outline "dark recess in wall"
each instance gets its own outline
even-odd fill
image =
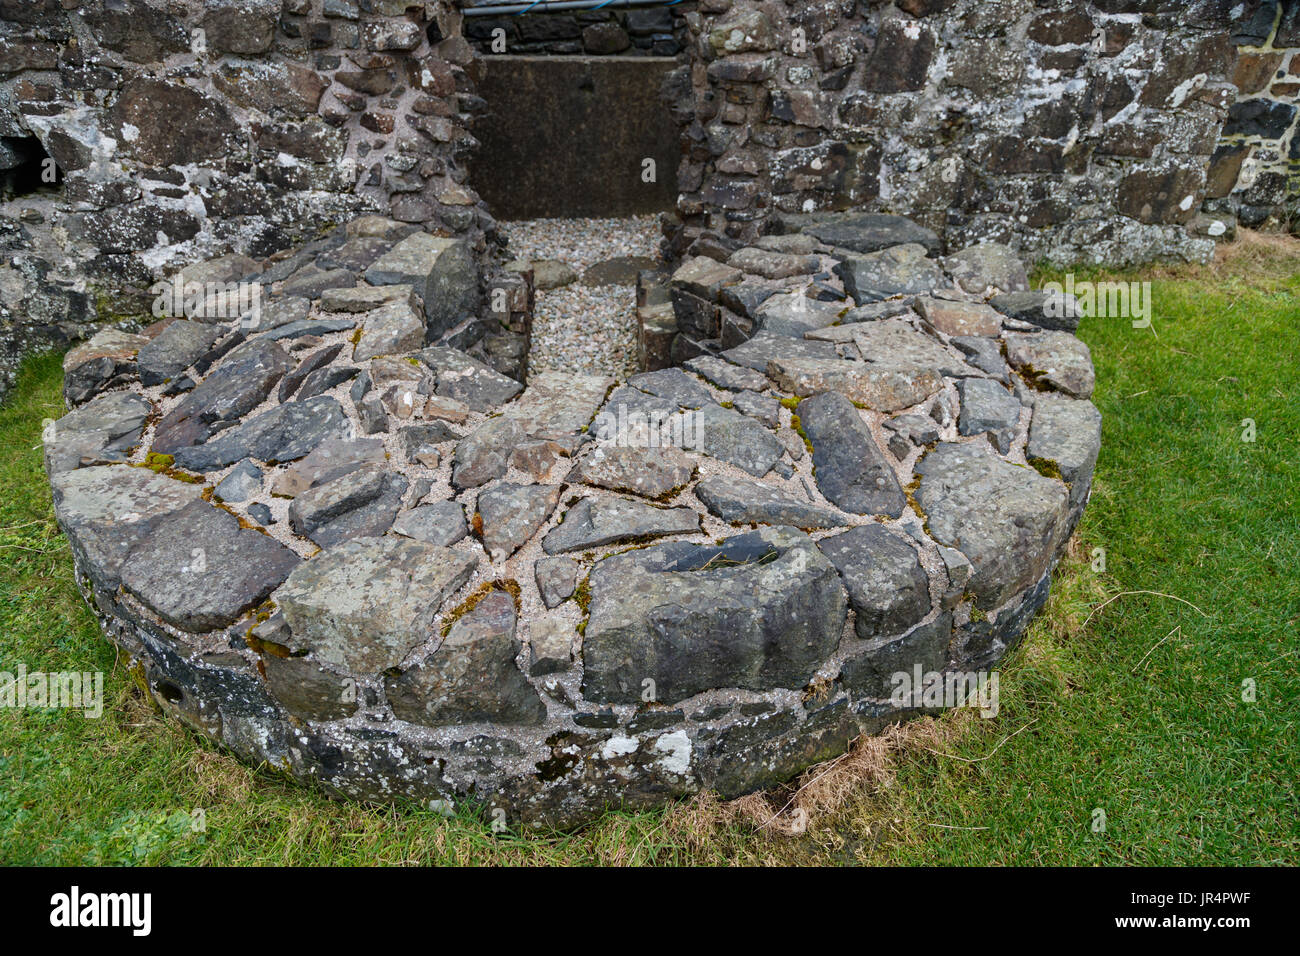
[[[482,145],[471,165],[470,181],[498,219],[619,216],[671,210],[676,199],[679,132],[659,91],[665,77],[677,64],[669,58],[556,56],[497,56],[478,59],[479,94],[489,106],[473,128]],[[654,159],[656,182],[645,182],[643,173],[645,159]]]

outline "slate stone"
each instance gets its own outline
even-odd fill
[[[529,675],[536,677],[568,671],[572,665],[572,650],[575,633],[573,627],[563,619],[553,618],[543,618],[532,623],[529,644]]]
[[[693,377],[676,368],[670,368],[637,374],[630,377],[626,384],[649,394],[672,401],[680,408],[699,408],[716,401],[708,389]]]
[[[462,401],[474,411],[485,412],[503,405],[522,391],[523,386],[457,349],[438,345],[424,350],[416,356],[436,375],[436,394]]]
[[[700,529],[700,519],[694,510],[687,508],[663,508],[636,501],[612,498],[584,498],[566,512],[560,524],[547,533],[542,542],[543,549],[551,555],[618,543],[668,535],[697,533]]]
[[[367,435],[389,432],[389,421],[383,404],[379,395],[371,392],[355,403],[361,431]]]
[[[279,341],[300,338],[308,336],[320,336],[355,329],[356,319],[307,319],[290,322],[259,334],[257,341]]]
[[[360,370],[353,366],[332,366],[318,369],[310,373],[306,378],[297,393],[297,398],[304,401],[310,398],[316,397],[329,391],[336,387],[349,381],[357,375]]]
[[[1081,399],[1090,398],[1095,384],[1095,376],[1090,351],[1086,344],[1067,332],[1049,331],[1038,334],[1009,334],[1005,337],[1007,360],[1033,387],[1053,389]]]
[[[1003,384],[1010,384],[1010,369],[1002,355],[1002,347],[1001,340],[982,336],[959,336],[951,339],[952,344],[965,355],[967,364],[989,375]]]
[[[865,650],[847,658],[841,668],[840,680],[843,686],[856,696],[886,700],[893,698],[896,685],[892,675],[905,674],[913,681],[916,667],[920,667],[922,674],[941,672],[947,663],[948,649],[953,637],[952,615],[946,612],[902,635],[879,637]]]
[[[270,653],[262,655],[261,659],[267,687],[288,712],[304,720],[323,721],[344,719],[351,716],[359,709],[361,702],[355,680],[330,668],[324,667],[309,658],[283,657]]]
[[[367,281],[376,286],[400,284],[411,285],[420,293],[424,304],[428,337],[433,340],[476,311],[479,297],[477,272],[468,246],[464,241],[433,236],[419,231],[402,240],[367,269],[365,275]]]
[[[672,543],[615,555],[598,562],[592,572],[590,613],[583,641],[583,695],[589,702],[640,703],[646,680],[653,681],[656,701],[668,705],[708,690],[727,687],[754,690],[804,687],[838,643],[847,611],[845,595],[837,573],[808,537],[791,529],[765,529],[712,545]]]
[[[742,391],[734,398],[733,403],[736,410],[755,419],[768,428],[778,427],[781,404],[777,399],[770,396],[761,395],[752,391]]]
[[[429,727],[490,721],[498,724],[533,725],[541,723],[547,714],[545,704],[517,666],[515,660],[523,646],[516,636],[516,614],[512,598],[504,592],[492,592],[456,622],[438,648],[413,668],[385,682],[386,694],[398,719]]]
[[[180,375],[208,352],[223,333],[222,327],[209,324],[184,320],[178,320],[171,323],[155,338],[141,346],[136,358],[141,384],[148,386],[160,385]]]
[[[732,254],[726,264],[747,273],[774,280],[816,273],[820,265],[820,261],[816,256],[787,253],[754,247],[744,247]]]
[[[975,570],[969,586],[979,608],[994,609],[1044,576],[1065,533],[1068,496],[1063,484],[999,458],[989,444],[979,443],[941,443],[915,466],[921,481],[915,497],[927,519],[927,530],[936,541],[965,553]]]
[[[413,287],[409,285],[365,286],[327,290],[320,298],[319,307],[322,312],[367,313],[391,303],[407,303],[414,309],[416,302]],[[307,317],[305,311],[302,317]]]
[[[50,476],[80,467],[83,460],[92,462],[125,461],[129,450],[139,443],[154,406],[146,399],[130,392],[117,392],[99,396],[47,426],[43,432],[43,452],[46,471]]]
[[[309,299],[317,299],[327,290],[335,288],[348,288],[355,285],[357,277],[354,272],[343,269],[322,270],[314,264],[308,264],[286,280],[280,290],[283,295],[301,297]]]
[[[356,470],[366,464],[382,464],[385,460],[386,451],[383,441],[379,439],[358,439],[330,438],[323,441],[305,457],[291,465],[277,478],[272,487],[272,494],[281,497],[294,497],[310,488],[330,481]]]
[[[311,307],[311,300],[300,296],[280,296],[269,302],[262,305],[257,323],[247,331],[254,332],[264,332],[305,321],[308,317]]]
[[[715,476],[703,480],[695,487],[695,496],[718,518],[734,524],[751,522],[773,525],[787,525],[805,530],[836,527],[845,524],[847,519],[834,510],[795,499],[765,483],[732,477]]]
[[[922,245],[910,244],[891,248],[860,257],[846,258],[835,267],[835,273],[843,281],[847,294],[859,305],[889,298],[896,295],[926,293],[944,285],[942,269],[932,260],[926,258],[926,250]]]
[[[399,429],[398,435],[407,461],[412,462],[431,451],[438,452],[438,446],[453,441],[460,441],[463,436],[440,421],[406,426]]]
[[[353,361],[361,362],[379,355],[404,353],[423,347],[426,332],[423,319],[407,302],[395,301],[361,316],[359,320],[363,328],[362,334],[353,354]]]
[[[136,544],[121,567],[121,581],[126,590],[169,624],[193,634],[225,628],[267,598],[301,562],[291,549],[258,531],[241,528],[237,517],[200,500],[160,520],[145,539]]]
[[[522,485],[510,483],[499,483],[485,490],[478,497],[477,511],[481,524],[481,537],[484,547],[493,561],[505,560],[526,544],[551,515],[558,503],[561,489],[559,485]]]
[[[969,370],[959,353],[947,347],[935,337],[918,330],[905,321],[898,319],[887,319],[874,322],[862,323],[854,328],[853,341],[865,362],[920,373],[934,371],[944,375],[957,376],[969,374]]]
[[[523,429],[514,419],[502,417],[486,421],[457,444],[451,483],[460,490],[477,487],[506,474],[511,453],[516,446],[527,438]]]
[[[468,582],[479,560],[471,554],[422,543],[402,537],[358,538],[330,548],[298,567],[273,596],[291,630],[293,651],[308,650],[325,665],[342,667],[356,674],[375,674],[395,666],[436,631],[435,622],[445,600]]]
[[[294,499],[289,509],[290,527],[298,534],[308,538],[321,547],[329,547],[350,539],[377,537],[385,533],[392,525],[408,485],[404,476],[390,472],[382,465],[369,465],[302,492]]]
[[[755,324],[759,331],[802,339],[807,332],[825,328],[840,320],[847,307],[843,302],[822,302],[809,298],[801,290],[775,295],[767,299],[756,311]]]
[[[778,388],[801,397],[833,392],[880,412],[891,413],[923,402],[942,388],[943,380],[937,371],[920,368],[914,365],[854,361],[836,358],[828,359],[774,358],[769,365],[769,375]]]
[[[1079,508],[1086,498],[1101,445],[1101,415],[1092,403],[1053,395],[1042,395],[1035,401],[1026,450],[1026,455],[1030,463],[1057,470],[1070,487],[1070,504],[1072,508]]]
[[[250,457],[265,462],[287,462],[302,458],[329,437],[345,437],[348,430],[348,422],[339,403],[329,395],[302,401],[289,402],[249,419],[203,445],[179,449],[175,455],[176,464],[182,468],[194,471],[211,471]]]
[[[905,538],[879,525],[865,525],[819,540],[818,546],[840,573],[856,616],[855,630],[858,637],[866,639],[908,631],[930,612],[932,606],[928,579],[916,550]]]
[[[763,477],[783,454],[783,448],[772,432],[749,417],[717,405],[710,405],[690,413],[694,418],[694,435],[698,440],[692,447],[710,456],[729,463],[756,477]]]
[[[723,352],[721,357],[732,363],[763,373],[767,373],[769,362],[775,359],[833,360],[839,357],[834,345],[830,343],[808,340],[793,339],[789,336],[777,335],[767,332],[759,332],[752,338],[740,345]],[[767,386],[765,381],[762,386],[745,385],[756,390]]]
[[[92,467],[51,473],[55,517],[67,538],[78,567],[98,587],[110,593],[118,589],[121,566],[134,546],[149,539],[154,529],[163,518],[200,499],[201,486],[177,481],[146,469],[117,465]]]
[[[800,231],[815,238],[826,245],[859,253],[864,255],[907,244],[920,244],[928,254],[938,254],[941,246],[938,234],[901,216],[867,213],[827,214],[818,221],[803,225]]]
[[[505,411],[505,415],[518,423],[528,436],[557,441],[570,450],[576,446],[575,437],[589,425],[614,383],[613,379],[603,376],[546,371],[530,377],[524,393]]]
[[[660,499],[690,482],[695,472],[695,461],[684,452],[673,446],[651,448],[601,444],[585,452],[564,479],[569,482],[577,482],[614,491],[640,495],[647,498]]]
[[[256,496],[262,491],[263,473],[252,461],[246,460],[237,465],[214,489],[214,496],[220,501],[230,503],[243,503]]]
[[[279,402],[283,403],[296,394],[303,383],[311,374],[328,365],[342,352],[343,344],[335,344],[318,350],[302,361],[297,368],[285,375],[281,381],[278,393]]]
[[[980,303],[948,300],[931,296],[921,296],[916,299],[914,307],[918,313],[938,331],[949,336],[997,336],[1001,330],[1001,315],[991,307]]]
[[[1009,452],[1020,418],[1021,406],[1012,393],[998,383],[985,379],[961,379],[957,384],[961,405],[958,428],[960,434],[969,436],[987,432],[1000,452],[1005,455]]]
[[[247,510],[250,517],[259,524],[263,526],[268,526],[276,522],[269,507],[262,503],[255,503],[248,506]]]
[[[239,347],[158,423],[152,450],[166,455],[206,442],[214,433],[237,422],[264,401],[280,378],[292,368],[292,359],[277,343],[258,338]]]
[[[449,547],[468,536],[463,505],[454,500],[416,507],[399,515],[391,529],[394,533],[440,547]]]
[[[713,356],[700,356],[685,362],[685,368],[698,374],[717,387],[732,391],[741,391],[745,390],[760,391],[766,388],[768,383],[765,375],[766,365],[759,371]]]
[[[1024,290],[998,295],[989,301],[990,306],[1006,316],[1044,329],[1073,332],[1078,328],[1081,314],[1079,304],[1073,295],[1040,290]]]
[[[804,400],[797,408],[801,424],[813,448],[814,475],[819,489],[824,496],[842,510],[856,514],[886,515],[894,518],[901,517],[906,500],[898,479],[854,405],[842,395],[829,391]]]
[[[990,287],[1004,294],[1029,291],[1029,279],[1024,266],[1016,252],[1006,245],[990,242],[968,247],[946,258],[943,263],[946,270],[964,291],[974,294],[984,294]]]
[[[584,286],[634,286],[640,273],[644,271],[657,269],[658,263],[656,259],[643,256],[618,256],[593,264],[584,271],[581,281]]]
[[[554,608],[570,597],[575,591],[580,566],[575,560],[561,556],[538,557],[534,569],[536,581],[544,603],[548,609]]]

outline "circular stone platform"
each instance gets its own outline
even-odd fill
[[[1101,437],[1089,354],[1004,248],[990,245],[937,259],[931,233],[878,217],[824,217],[728,258],[687,260],[672,279],[676,354],[685,364],[614,381],[598,376],[539,373],[524,387],[449,345],[425,347],[425,314],[438,252],[421,239],[352,244],[356,275],[340,288],[320,288],[312,261],[293,274],[269,262],[241,279],[263,283],[263,307],[245,322],[163,321],[139,335],[108,331],[70,353],[65,365],[74,411],[47,429],[46,458],[57,513],[89,600],[162,709],[240,754],[352,798],[482,802],[515,823],[579,824],[607,806],[648,807],[709,787],[727,798],[783,781],[923,706],[894,694],[894,673],[988,669],[1016,640],[1047,595],[1049,576],[1086,502]]]

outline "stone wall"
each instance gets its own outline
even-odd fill
[[[478,53],[486,56],[503,54],[520,55],[657,56],[674,57],[683,52],[687,33],[685,13],[694,8],[693,2],[668,7],[542,12],[523,15],[482,16],[465,17],[464,35]],[[501,0],[465,3],[466,8],[498,5]]]
[[[704,0],[689,17],[692,63],[679,74],[679,111],[685,153],[679,173],[681,227],[670,227],[670,246],[680,252],[704,234],[729,249],[804,213],[856,208],[905,214],[938,231],[951,248],[989,240],[1012,244],[1032,258],[1124,264],[1156,258],[1201,258],[1212,250],[1210,221],[1199,217],[1208,163],[1236,93],[1229,79],[1236,58],[1228,24],[1249,5],[1210,0],[1182,4],[1155,0],[1096,0],[1086,3],[1034,0],[815,0],[799,3]]]
[[[0,284],[32,289],[26,277],[60,270],[60,258],[72,263],[92,306],[58,334],[44,334],[67,316],[10,317],[0,353],[78,336],[75,323],[145,312],[148,286],[162,274],[189,262],[231,249],[260,258],[367,211],[381,212],[441,235],[463,237],[481,254],[495,226],[465,178],[465,158],[477,144],[467,127],[480,104],[466,70],[473,53],[460,34],[460,14],[448,3],[386,0],[3,0],[0,4],[0,135],[8,145],[38,140],[63,174],[60,188],[14,199],[0,208],[18,237]],[[31,251],[49,245],[52,257]]]
[[[1296,232],[1300,225],[1300,117],[1297,100],[1300,95],[1300,0],[1254,3],[1252,16],[1240,18],[1232,36],[1241,49],[1232,78],[1240,93],[1230,109],[1220,145],[1214,154],[1208,176],[1206,209],[1228,222],[1236,221],[1248,227],[1284,227]]]

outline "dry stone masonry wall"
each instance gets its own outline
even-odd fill
[[[1204,258],[1224,223],[1201,214],[1208,165],[1237,92],[1230,82],[1237,53],[1230,33],[1251,22],[1277,19],[1279,4],[1210,0],[1165,3],[1158,0],[902,0],[898,2],[702,0],[689,16],[691,61],[678,76],[678,117],[684,130],[679,227],[669,233],[678,252],[701,240],[733,249],[801,214],[854,208],[905,214],[940,233],[952,249],[984,240],[1013,244],[1030,258],[1123,264],[1164,257]],[[1275,119],[1295,111],[1279,104]]]
[[[939,260],[933,234],[907,221],[878,217],[837,222],[843,247],[880,250],[850,257],[811,233],[784,236],[722,264],[705,256],[683,263],[670,283],[685,324],[724,301],[758,302],[759,329],[734,346],[618,382],[598,375],[537,373],[525,387],[450,345],[427,346],[440,258],[421,231],[372,216],[344,234],[398,238],[351,286],[304,291],[266,273],[266,307],[234,324],[177,315],[134,335],[109,329],[67,355],[65,391],[73,411],[47,429],[45,454],[57,511],[87,597],[160,708],[244,757],[351,798],[483,804],[512,823],[575,825],[610,807],[649,807],[708,787],[730,797],[774,784],[844,750],[854,738],[941,702],[899,686],[896,673],[966,675],[994,665],[1046,599],[1050,575],[1087,500],[1101,439],[1090,356],[1065,312],[1029,285],[1011,249],[986,244]]]

